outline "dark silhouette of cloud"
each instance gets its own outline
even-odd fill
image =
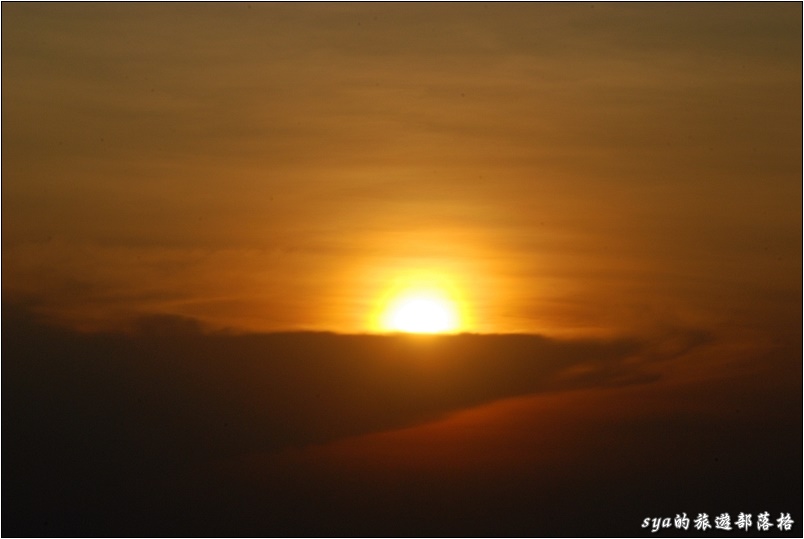
[[[309,448],[354,436],[425,424],[456,412],[511,397],[540,394],[567,395],[577,390],[615,391],[619,388],[658,385],[662,365],[706,348],[713,340],[704,330],[674,330],[657,339],[557,340],[535,335],[476,335],[431,336],[310,333],[233,334],[205,332],[194,320],[161,316],[140,320],[130,333],[83,333],[42,325],[21,307],[3,305],[3,348],[4,506],[6,535],[208,535],[259,535],[397,533],[382,528],[381,512],[366,520],[349,515],[349,502],[342,500],[324,511],[327,500],[353,495],[365,498],[376,486],[350,477],[314,474],[310,471],[283,472],[266,483],[224,479],[212,472],[217,464],[251,454],[278,455],[287,450]],[[647,432],[652,440],[683,431],[685,423],[672,417],[646,423],[625,423],[612,430],[595,426],[596,436],[613,436],[609,442],[639,445],[639,432]],[[307,522],[306,511],[326,512],[332,532]],[[561,488],[566,502],[583,479],[566,470],[569,480]],[[452,529],[447,518],[428,533],[467,532],[464,524]],[[258,514],[263,503],[274,506],[268,517]],[[717,406],[728,407],[734,398],[729,392],[723,399]],[[503,510],[497,502],[489,502],[490,515]],[[398,533],[416,534],[397,522]],[[588,459],[580,469],[590,469],[596,459]]]
[[[128,454],[136,446],[138,454],[185,460],[196,453],[200,458],[248,450],[273,450],[285,446],[324,442],[339,437],[400,427],[432,419],[449,412],[509,397],[539,392],[651,382],[658,377],[652,365],[707,342],[706,333],[690,331],[666,337],[671,346],[657,354],[638,339],[559,341],[536,335],[487,335],[467,334],[444,336],[384,335],[348,335],[309,332],[236,335],[204,332],[192,319],[159,315],[141,319],[130,334],[82,334],[38,326],[28,317],[11,315],[4,322],[4,381],[24,429],[48,429],[52,425],[70,441],[80,437],[107,445],[110,454]]]

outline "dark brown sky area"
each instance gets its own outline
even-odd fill
[[[3,536],[801,536],[802,518],[802,7],[795,3],[13,3],[2,4],[2,272]],[[384,321],[390,304],[420,282],[441,289],[460,321],[445,336],[392,333]],[[645,518],[709,515],[730,514],[732,529],[740,512],[753,514],[751,531],[644,529]],[[768,511],[772,529],[757,530],[758,515]],[[777,527],[777,518],[790,513],[792,529]]]

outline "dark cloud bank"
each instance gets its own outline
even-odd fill
[[[638,459],[625,478],[602,474],[583,477],[573,469],[559,471],[567,481],[547,486],[501,478],[499,484],[436,484],[433,478],[412,478],[397,490],[337,474],[323,477],[308,470],[294,470],[255,483],[214,473],[214,464],[248,454],[272,454],[354,436],[421,424],[460,410],[515,396],[658,383],[661,366],[711,342],[705,331],[674,331],[655,341],[636,339],[559,341],[533,335],[386,336],[291,333],[240,335],[203,333],[192,321],[168,317],[145,318],[131,334],[81,334],[37,324],[23,309],[3,305],[3,534],[16,536],[311,535],[624,535],[645,533],[633,521],[679,511],[677,499],[695,500],[717,492],[723,511],[798,510],[801,506],[801,393],[739,395],[739,391],[693,392],[693,398],[722,400],[721,409],[736,406],[761,409],[749,419],[726,414],[713,437],[710,427],[663,415],[650,424],[629,425],[628,445],[665,446],[669,455],[677,442],[697,435],[709,454],[732,455],[727,461],[737,468],[712,473],[710,462],[696,462],[695,453],[684,458],[695,465],[685,479],[659,485],[649,476],[662,465]],[[606,452],[589,453],[605,469]],[[543,501],[533,506],[534,488]],[[800,377],[800,363],[789,372]],[[482,496],[497,491],[493,500]]]

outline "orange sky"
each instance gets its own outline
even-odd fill
[[[469,331],[588,335],[641,332],[668,326],[699,326],[742,333],[789,326],[801,330],[801,4],[755,4],[161,4],[4,3],[3,8],[3,295],[82,329],[114,327],[146,314],[176,314],[239,330],[320,329],[348,332],[367,332],[378,300],[394,280],[418,272],[450,280],[470,312]]]

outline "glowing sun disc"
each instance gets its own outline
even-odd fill
[[[391,303],[387,309],[383,318],[382,325],[386,330],[413,333],[439,333],[455,331],[460,326],[456,307],[453,302],[446,298],[435,294],[417,293],[409,293],[401,296]]]

